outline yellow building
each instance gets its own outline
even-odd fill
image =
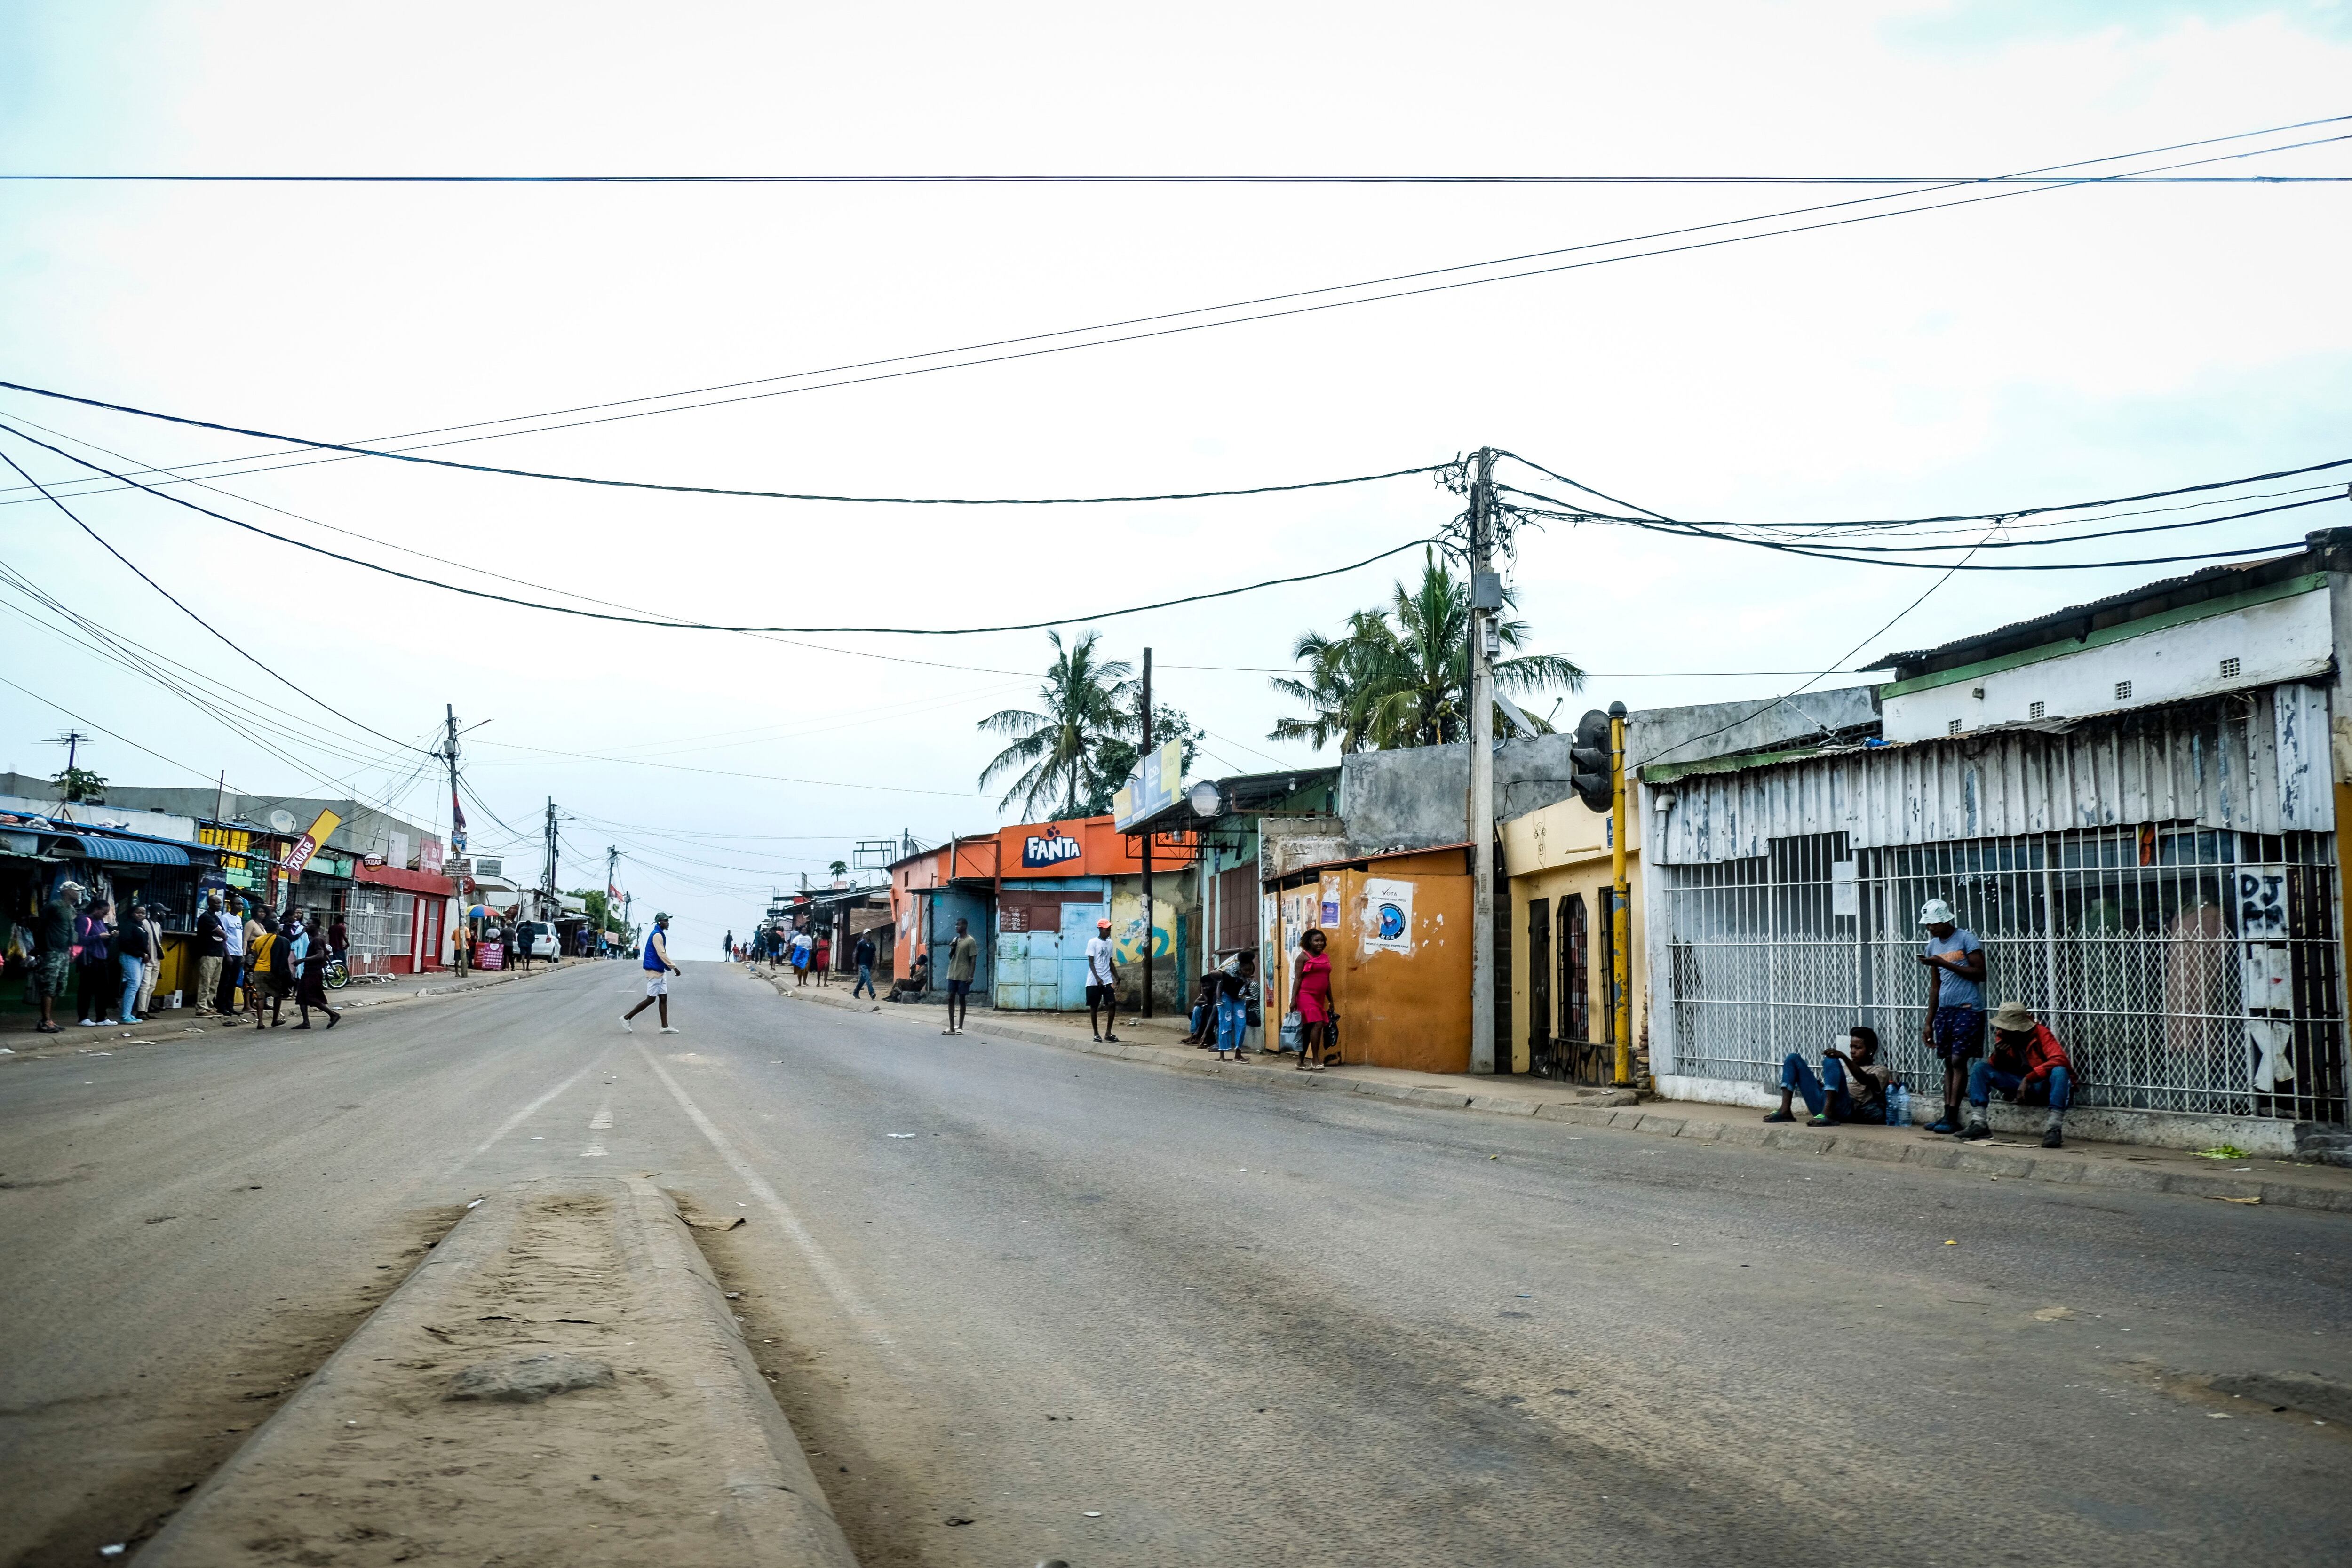
[[[1511,920],[1512,1070],[1603,1085],[1613,1079],[1615,1005],[1611,985],[1612,957],[1611,818],[1572,797],[1510,820],[1502,826]],[[1640,822],[1636,802],[1628,795],[1631,962],[1633,1040],[1637,1057],[1646,1037],[1643,924],[1639,866]]]

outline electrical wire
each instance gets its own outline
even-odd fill
[[[346,723],[397,745],[406,747],[407,743],[350,717],[253,656],[157,582],[24,469],[5,449],[0,449],[0,459],[37,489],[83,531],[148,585],[223,644],[291,690]]]
[[[905,497],[781,491],[614,479],[479,464],[416,456],[415,452],[327,442],[184,416],[1,380],[0,387],[61,401],[182,426],[294,443],[307,448],[477,473],[599,487],[726,497],[867,505],[1010,507],[1103,505],[1225,499],[1351,486],[1432,472],[1445,465],[1426,465],[1369,475],[1202,491],[1102,496],[1032,498]],[[127,476],[109,474],[128,484]]]
[[[1436,538],[1415,538],[1346,565],[1132,606],[1019,624],[956,628],[933,627],[740,626],[642,616],[530,601],[456,584],[440,583],[285,535],[200,505],[122,475],[0,423],[1,430],[158,498],[231,525],[325,557],[441,591],[577,617],[665,628],[730,632],[833,634],[859,633],[930,637],[965,636],[1043,629],[1084,622],[1116,618],[1344,574],[1419,546],[1444,542]],[[1438,465],[1399,472],[1430,472]]]
[[[2054,183],[2059,176],[1943,174],[1478,174],[1424,173],[1293,174],[399,174],[79,173],[0,173],[0,183],[339,184],[584,184],[815,185],[1034,184],[1296,185],[1299,184],[1647,186],[1928,185]],[[2208,176],[2182,179],[2126,175],[2099,177],[2102,184],[2352,183],[2348,175]]]
[[[489,436],[468,437],[468,440],[504,438],[507,436],[565,429],[694,408],[841,386],[855,385],[950,369],[971,367],[1593,267],[1621,261],[1697,250],[1747,240],[1801,233],[2066,186],[2111,182],[2112,176],[2078,176],[2053,185],[2036,185],[1996,192],[1994,195],[1926,205],[1822,223],[1297,308],[661,409],[646,409],[632,414],[612,416],[607,419],[583,420],[558,426],[537,426],[529,430],[500,432]],[[979,353],[980,351],[1098,331],[1114,331],[1123,327],[1181,320],[1181,318],[1234,310],[1245,310],[1259,305],[1379,287],[1392,283],[1515,264],[1523,261],[1634,244],[1644,244],[1658,238],[1676,237],[1721,228],[1759,224],[1896,198],[1882,195],[1519,255],[1474,263],[1403,273],[1374,279],[1277,294],[1223,304],[1125,319],[1093,326],[1041,332],[944,350],[888,357],[824,369],[775,376],[658,395],[661,398],[699,396],[705,392],[724,391],[784,380],[801,380],[850,371],[904,363],[958,353]],[[626,483],[610,480],[593,480],[577,476],[539,474],[529,470],[502,469],[480,465],[457,464],[450,460],[415,458],[404,452],[392,452],[374,447],[315,442],[194,420],[89,399],[73,399],[142,416],[199,426],[251,435],[282,443],[292,442],[298,450],[329,450],[356,457],[358,454],[390,458],[409,461],[585,483]],[[2020,172],[2020,175],[2041,174],[2272,135],[2352,120],[2352,116],[2341,116],[2205,139],[2122,154],[2106,156]],[[2352,139],[2352,136],[2334,136],[2163,166],[2158,170],[2139,171],[2143,175],[2215,163],[2252,157]],[[488,424],[517,423],[532,418],[560,417],[572,413],[593,412],[656,399],[636,398],[581,406],[533,416],[442,427],[413,434],[439,434],[447,431],[479,428]],[[955,504],[946,503],[913,503],[912,498],[791,497],[786,499],[824,499],[835,500],[886,501],[894,499],[916,504]],[[649,488],[683,488],[702,492],[773,496],[776,492],[705,490],[703,487],[649,487]],[[19,385],[20,390],[33,391],[46,396],[68,397],[69,395]],[[1065,504],[1064,502],[982,502],[971,504]],[[1153,498],[1086,498],[1088,502],[1116,499],[1178,499],[1154,496]],[[1950,190],[1977,181],[1955,182],[1953,184],[1935,188]],[[344,460],[342,458],[321,458],[310,461]],[[1900,195],[1917,195],[1933,193],[1902,192]],[[452,445],[463,442],[446,442],[428,445]],[[223,459],[223,461],[247,461],[251,459]],[[0,383],[0,385],[18,385],[17,384]],[[1254,492],[1213,492],[1222,493],[1254,493]]]
[[[1692,745],[1715,737],[1758,718],[1798,696],[1831,674],[1910,615],[1949,581],[1967,563],[1965,558],[1946,569],[1945,574],[1895,616],[1823,670],[1813,675],[1798,687],[1753,710],[1713,730],[1681,742],[1628,766],[1629,772],[1646,767]],[[1990,542],[2001,526],[1997,522],[1986,532],[1985,541]]]
[[[251,497],[230,491],[200,478],[178,481],[341,535],[439,564],[593,605],[674,621],[679,617],[514,576],[352,530]],[[763,633],[741,633],[759,640],[852,658],[929,668],[1030,677],[1035,672],[974,666],[811,643]],[[18,422],[69,442],[134,465],[133,473],[156,473],[169,471],[150,467],[121,452],[14,415]],[[15,501],[0,501],[0,505],[20,504]]]

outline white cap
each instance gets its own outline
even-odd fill
[[[1932,899],[1926,901],[1921,908],[1917,922],[1924,928],[1940,924],[1958,924],[1957,915],[1948,902],[1940,899]]]

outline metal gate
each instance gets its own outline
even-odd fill
[[[1927,899],[1945,898],[1986,946],[1988,1005],[2016,998],[2034,1009],[2067,1046],[2078,1072],[2077,1102],[2153,1111],[2343,1122],[2346,1100],[2333,839],[2323,834],[2257,835],[2175,823],[1851,850],[1843,832],[1771,840],[1763,857],[1662,868],[1668,944],[1664,997],[1672,1011],[1678,1073],[1769,1083],[1790,1050],[1810,1058],[1856,1022],[1871,1024],[1914,1089],[1940,1089],[1940,1074],[1920,1037],[1927,986],[1916,914]]]

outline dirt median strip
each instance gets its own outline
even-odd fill
[[[643,1178],[524,1184],[483,1201],[280,1411],[212,1478],[142,1552],[140,1561],[167,1565],[281,1564],[378,1565],[436,1558],[526,1565],[683,1563],[777,1568],[854,1568],[854,1560],[798,1443],[743,1342],[733,1314],[669,1198]]]

